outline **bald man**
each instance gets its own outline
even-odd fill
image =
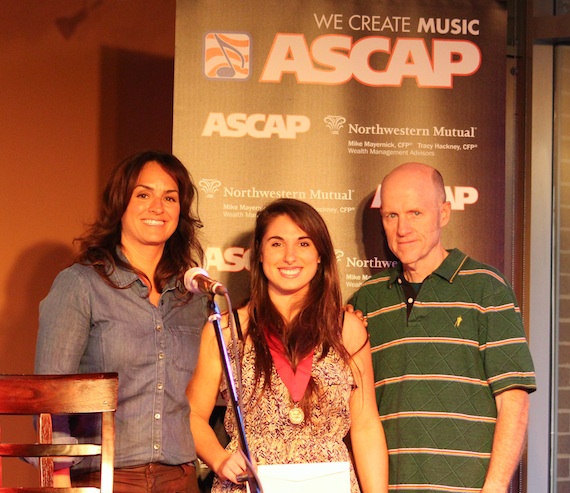
[[[511,287],[497,270],[472,259],[457,249],[448,250],[442,245],[441,234],[450,219],[451,206],[446,197],[443,179],[435,168],[419,163],[406,163],[394,169],[383,180],[381,190],[381,217],[389,247],[401,263],[398,267],[381,272],[364,283],[352,300],[354,307],[366,315],[371,341],[379,412],[384,426],[390,455],[390,488],[418,493],[449,492],[506,493],[519,461],[525,441],[529,402],[528,394],[536,389],[534,371],[518,305]]]

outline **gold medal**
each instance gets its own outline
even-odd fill
[[[297,405],[289,410],[289,419],[291,423],[296,425],[301,424],[304,420],[304,413],[301,408],[300,409]]]

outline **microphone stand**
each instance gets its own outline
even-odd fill
[[[216,337],[220,352],[224,374],[226,378],[230,400],[234,410],[238,434],[240,448],[245,456],[246,460],[246,465],[248,470],[247,481],[251,493],[263,493],[262,488],[258,481],[256,474],[251,468],[251,454],[247,442],[241,409],[239,405],[238,397],[230,361],[223,335],[220,323],[221,316],[217,305],[214,301],[214,295],[210,293],[208,303],[208,320],[214,325]]]

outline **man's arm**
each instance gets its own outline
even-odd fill
[[[481,493],[506,493],[513,475],[518,465],[525,442],[528,419],[529,397],[525,390],[513,389],[502,392],[496,396],[497,414],[497,420],[494,434],[491,458],[484,486]]]

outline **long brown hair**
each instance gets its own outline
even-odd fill
[[[292,199],[279,199],[269,204],[257,214],[256,224],[251,252],[251,295],[248,307],[249,322],[248,331],[255,349],[255,380],[257,385],[263,376],[264,390],[270,387],[271,383],[272,360],[265,333],[274,333],[283,343],[285,354],[294,369],[305,356],[312,354],[315,348],[321,348],[320,358],[324,358],[332,347],[348,365],[350,358],[342,342],[342,298],[333,244],[326,224],[317,211],[307,203]],[[320,257],[320,262],[314,278],[310,281],[308,293],[305,299],[300,302],[298,314],[290,322],[286,321],[273,304],[268,294],[268,281],[263,271],[261,260],[262,240],[269,226],[276,217],[287,215],[300,229],[302,229],[314,243]],[[300,404],[306,411],[310,405],[311,395],[317,391],[312,379]]]
[[[179,189],[180,213],[178,226],[166,243],[162,257],[157,267],[154,282],[160,292],[168,280],[174,276],[180,281],[188,267],[199,265],[203,258],[203,251],[199,241],[197,231],[202,226],[197,213],[191,209],[198,192],[187,170],[178,158],[167,152],[147,150],[133,155],[123,160],[113,171],[105,187],[101,208],[95,221],[82,236],[73,240],[79,243],[79,251],[76,261],[85,264],[93,266],[106,282],[113,285],[110,275],[117,266],[127,269],[135,270],[118,256],[117,248],[121,240],[121,220],[130,200],[141,170],[149,162],[157,162],[176,182]],[[142,272],[136,271],[138,275],[145,276]]]

